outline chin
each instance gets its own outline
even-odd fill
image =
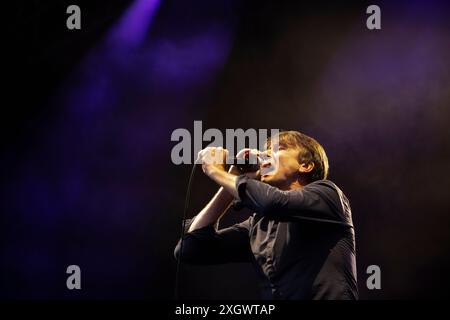
[[[273,176],[267,175],[265,176],[261,176],[260,181],[266,183],[270,185],[273,185]]]

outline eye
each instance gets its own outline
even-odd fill
[[[261,154],[262,157],[268,159],[266,158],[270,158],[271,156],[272,151],[271,148],[267,148],[269,149],[266,149],[266,151],[262,153]]]

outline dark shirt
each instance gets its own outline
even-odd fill
[[[248,207],[256,213],[243,222],[217,231],[217,225],[211,225],[192,231],[184,236],[183,253],[182,262],[194,264],[212,264],[236,262],[252,262],[256,270],[263,299],[357,299],[358,295],[356,279],[355,237],[349,201],[340,189],[330,180],[321,180],[308,184],[302,189],[283,191],[260,181],[249,179],[245,176],[238,176],[237,185],[239,197],[236,205]],[[175,255],[178,259],[180,253],[180,240],[175,249]],[[186,222],[187,231],[193,219]]]

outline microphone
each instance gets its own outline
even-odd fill
[[[255,172],[259,170],[261,165],[264,161],[259,154],[252,154],[250,158],[250,150],[242,150],[237,154],[243,153],[243,157],[228,157],[225,163],[229,165],[235,165],[240,171],[244,173],[251,172]],[[195,164],[202,164],[202,154],[203,150],[199,152],[199,156],[195,162]],[[249,162],[256,162],[257,163],[251,163]]]
[[[228,163],[236,166],[240,171],[244,173],[251,172],[255,172],[259,170],[262,162],[260,158],[261,157],[256,157],[252,159],[252,160],[256,159],[257,163],[250,163],[250,161],[249,154],[245,154],[243,159],[238,159],[234,157],[229,158]]]

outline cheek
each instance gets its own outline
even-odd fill
[[[274,160],[272,164],[274,171],[273,170],[273,175],[279,178],[288,177],[290,177],[294,175],[298,170],[298,164],[296,160],[292,154],[286,154],[286,151],[280,151],[275,157],[274,155]]]
[[[291,171],[291,167],[290,164],[285,161],[282,161],[285,159],[280,159],[279,163],[278,164],[278,170],[276,171],[276,175],[279,176],[283,176],[285,177],[290,176]]]
[[[298,163],[295,161],[291,159],[287,159],[287,161],[283,162],[282,167],[284,168],[282,169],[286,176],[291,176],[297,173],[298,169]],[[280,166],[281,168],[281,165]]]

